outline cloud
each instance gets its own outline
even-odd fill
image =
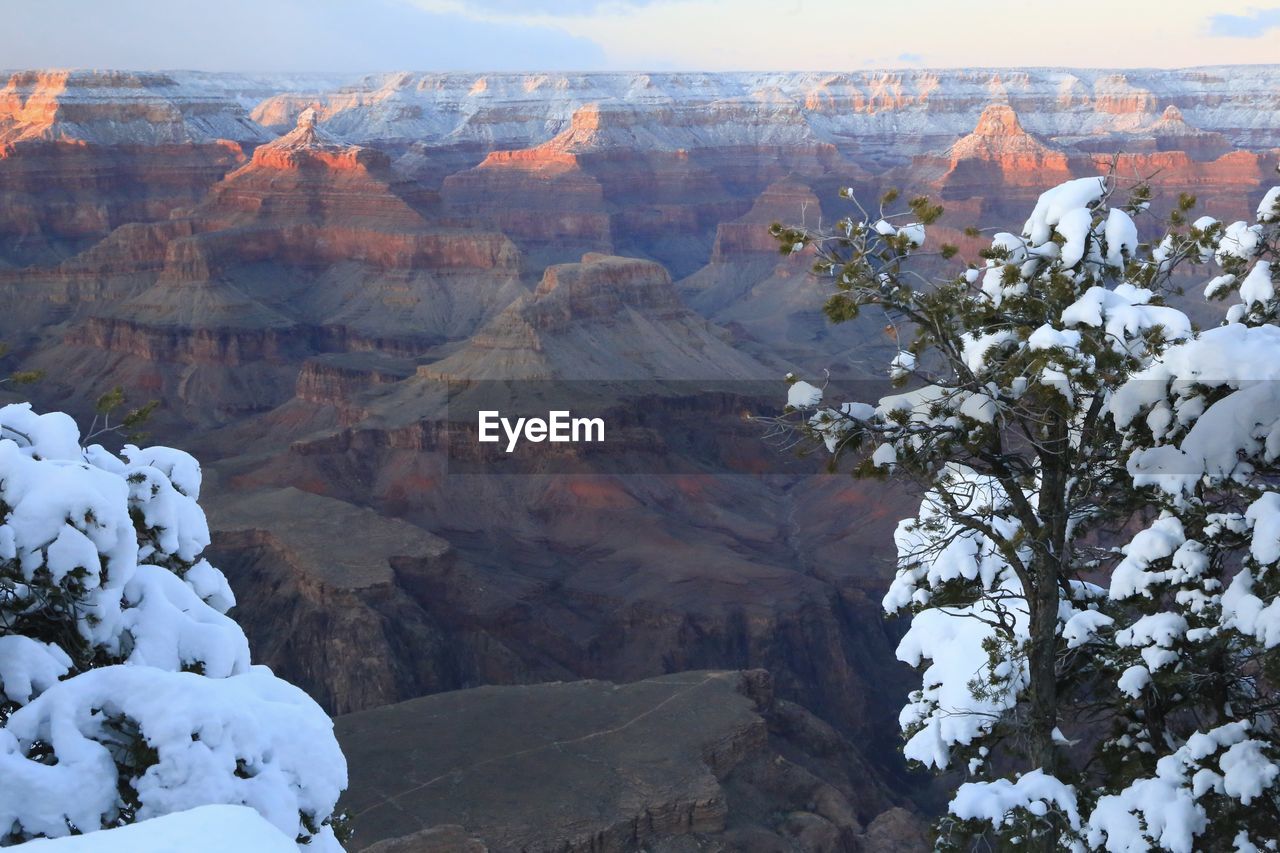
[[[1259,38],[1269,30],[1280,27],[1280,7],[1262,9],[1250,9],[1248,13],[1243,15],[1227,14],[1216,14],[1209,18],[1209,34],[1216,36],[1238,38]]]
[[[926,66],[926,57],[923,53],[909,52],[903,52],[898,54],[888,54],[873,56],[862,56],[856,64],[859,68],[880,70],[885,69],[917,68]]]
[[[94,67],[260,71],[384,71],[825,70],[983,65],[1152,66],[1274,62],[1280,0],[1233,0],[1232,14],[1216,14],[1166,0],[1079,0],[1081,13],[1060,20],[1058,38],[1045,41],[1039,19],[1025,14],[1026,0],[983,0],[989,16],[975,19],[967,5],[948,0],[917,0],[909,16],[892,4],[870,4],[839,0],[0,0],[0,67]],[[1104,14],[1118,31],[1143,31],[1148,37],[1120,55],[1108,41],[1092,38],[1094,23]],[[1002,21],[1007,38],[977,55],[972,47],[986,18]],[[861,59],[858,45],[889,45],[881,55]],[[831,37],[815,38],[815,25]]]
[[[604,64],[604,52],[592,39],[554,27],[516,21],[478,21],[464,15],[428,10],[406,0],[362,0],[358,3],[335,0],[220,0],[216,3],[158,2],[151,0],[44,0],[6,4],[0,36],[0,62],[9,68],[74,67],[264,71],[325,71],[346,72],[410,70],[514,71],[535,68],[593,68]]]

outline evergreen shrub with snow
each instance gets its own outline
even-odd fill
[[[37,414],[26,404],[0,407],[0,844],[94,832],[212,804],[249,806],[305,851],[341,851],[332,823],[335,804],[346,783],[346,766],[327,715],[305,693],[252,663],[243,631],[226,613],[236,602],[223,574],[200,556],[210,541],[206,519],[198,503],[202,471],[191,455],[170,448],[125,446],[120,457],[97,445],[84,448],[74,420],[62,413]]]
[[[827,312],[836,322],[874,311],[896,329],[901,351],[887,367],[900,392],[871,402],[830,400],[831,390],[792,378],[788,407],[803,433],[839,458],[853,457],[858,475],[894,478],[919,490],[919,510],[897,527],[898,572],[883,602],[887,611],[912,616],[897,657],[921,670],[921,682],[900,713],[906,757],[921,766],[963,775],[938,828],[938,847],[1131,851],[1274,850],[1280,833],[1280,304],[1280,188],[1269,190],[1248,221],[1191,220],[1192,198],[1183,197],[1165,222],[1149,214],[1150,189],[1140,184],[1122,199],[1113,175],[1073,180],[1043,193],[1021,230],[995,234],[981,259],[951,278],[923,275],[958,252],[952,245],[929,249],[925,234],[942,211],[919,198],[899,217],[860,210],[828,234],[774,226],[786,252],[816,247],[816,272],[834,284]],[[1184,285],[1230,303],[1220,323],[1201,330],[1165,299]]]

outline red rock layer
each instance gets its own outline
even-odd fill
[[[493,222],[503,232],[529,249],[553,248],[567,255],[593,250],[606,251],[612,247],[612,231],[603,187],[599,180],[584,169],[577,154],[547,145],[530,149],[492,152],[476,167],[445,178],[441,194],[451,208],[463,214],[481,216]]]
[[[127,223],[164,220],[176,210],[196,204],[211,186],[246,159],[237,143],[179,144],[156,146],[104,146],[74,142],[49,141],[0,146],[0,255],[18,264],[55,262]]]
[[[965,197],[983,194],[983,189],[991,187],[1039,187],[1052,186],[1068,178],[1071,173],[1070,159],[1066,153],[1037,139],[1022,127],[1015,112],[1006,104],[993,104],[984,110],[973,132],[956,142],[942,157],[945,171],[939,182],[944,197]],[[940,158],[918,158],[918,164],[927,168]]]
[[[1149,179],[1154,189],[1153,212],[1163,215],[1177,203],[1179,194],[1185,191],[1197,197],[1198,203],[1196,214],[1207,213],[1230,220],[1238,219],[1252,209],[1270,184],[1275,171],[1277,159],[1276,154],[1262,155],[1245,151],[1233,151],[1211,161],[1201,161],[1184,151],[1165,151],[1150,153],[1123,153],[1114,159],[1116,174],[1127,182],[1139,179]],[[1104,173],[1111,165],[1113,157],[1097,157],[1093,166],[1096,173]]]
[[[523,246],[546,255],[549,260],[564,260],[587,251],[619,251],[651,255],[674,267],[704,262],[706,247],[693,245],[711,235],[718,223],[741,212],[743,204],[729,195],[714,173],[683,150],[664,150],[647,137],[643,119],[650,118],[645,111],[587,105],[576,111],[568,128],[547,142],[528,149],[493,152],[477,167],[446,178],[441,192],[447,204],[462,212],[486,217]]]
[[[0,255],[12,264],[53,263],[128,222],[164,220],[173,210],[196,203],[217,180],[244,161],[244,147],[266,139],[265,133],[248,119],[241,107],[227,97],[181,86],[164,74],[88,71],[16,72],[0,88]]]
[[[385,154],[344,143],[322,132],[305,113],[296,131],[256,150],[252,159],[213,187],[203,202],[163,222],[128,225],[57,268],[9,275],[8,299],[21,288],[39,287],[43,305],[59,297],[65,307],[46,307],[43,321],[74,319],[59,350],[47,358],[87,366],[87,375],[67,378],[76,394],[83,390],[78,383],[109,384],[142,375],[169,400],[202,401],[211,417],[273,407],[296,393],[300,366],[313,354],[376,351],[395,356],[417,356],[452,338],[464,337],[522,293],[519,252],[503,234],[434,214],[432,200],[396,177]]]
[[[822,217],[822,206],[817,196],[808,185],[796,179],[785,179],[771,185],[756,201],[748,213],[737,219],[722,223],[717,227],[716,238],[712,255],[712,263],[720,263],[746,256],[777,255],[779,250],[778,243],[768,229],[774,222],[817,226]]]

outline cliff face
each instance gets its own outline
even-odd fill
[[[356,771],[347,808],[354,814],[358,848],[375,853],[458,850],[481,851],[554,850],[566,853],[618,853],[638,849],[798,850],[825,853],[863,848],[876,818],[904,819],[886,792],[856,777],[857,750],[797,707],[776,700],[766,673],[701,671],[621,685],[598,682],[478,689],[445,694],[338,719],[337,734]],[[845,758],[850,767],[834,770],[835,757]],[[402,736],[423,729],[427,736]]]
[[[822,219],[822,204],[810,186],[795,178],[789,178],[772,183],[755,201],[749,211],[739,218],[718,223],[711,259],[713,264],[760,256],[771,257],[779,254],[779,243],[768,231],[773,223],[796,223],[816,226]]]
[[[128,145],[99,146],[61,140],[18,143],[0,152],[0,270],[7,266],[50,265],[87,248],[116,228],[130,223],[158,221],[198,201],[212,184],[245,161],[241,148],[232,142],[185,145],[138,146]]]
[[[578,263],[549,266],[534,292],[519,299],[477,333],[466,347],[418,370],[423,379],[480,380],[544,379],[549,380],[632,380],[669,378],[734,380],[764,378],[770,369],[733,349],[681,302],[664,267],[654,262],[588,253]]]
[[[415,374],[415,364],[412,359],[397,357],[380,350],[329,354],[308,359],[302,366],[298,376],[295,394],[298,400],[328,408],[340,414],[340,423],[348,427],[357,422],[363,414],[357,403],[362,392],[400,382]]]
[[[851,73],[653,74],[379,74],[318,99],[323,121],[344,137],[357,141],[472,143],[495,150],[541,144],[570,126],[574,112],[585,105],[614,103],[638,106],[653,116],[651,141],[667,149],[773,145],[796,149],[827,143],[873,160],[902,162],[913,155],[944,149],[971,129],[984,108],[993,103],[1008,103],[1029,131],[1043,138],[1076,138],[1109,133],[1131,133],[1155,122],[1170,104],[1178,108],[1190,125],[1222,134],[1234,145],[1262,150],[1280,145],[1275,114],[1280,104],[1274,92],[1275,67],[1207,68],[1181,70],[983,69],[855,72]],[[295,114],[304,104],[295,100],[291,106],[270,109],[278,115]]]
[[[544,261],[561,261],[585,251],[615,251],[651,255],[674,267],[690,267],[705,254],[705,246],[693,247],[719,222],[741,211],[743,205],[724,188],[711,168],[693,159],[687,149],[670,149],[660,132],[672,118],[669,111],[625,105],[588,104],[575,110],[565,130],[538,146],[491,152],[480,165],[444,179],[442,194],[446,201],[461,211],[487,217]]]
[[[83,71],[30,71],[13,73],[0,91],[0,146],[11,147],[30,142],[64,142],[104,146],[146,146],[211,143],[221,139],[251,145],[266,141],[271,136],[253,122],[238,104],[215,90],[205,90],[182,84],[167,74],[89,70]]]
[[[528,252],[553,260],[584,251],[609,251],[612,247],[612,232],[602,184],[582,167],[576,155],[559,151],[535,149],[492,152],[476,167],[445,178],[441,192],[444,199],[459,213],[487,218]]]
[[[214,91],[203,91],[182,85],[167,75],[124,72],[61,71],[14,73],[0,89],[0,256],[0,266],[56,262],[127,222],[163,220],[175,209],[195,203],[215,181],[245,160],[244,150],[270,138],[235,102]]]
[[[213,186],[200,203],[161,222],[122,227],[95,246],[51,270],[24,272],[14,282],[24,288],[39,286],[63,294],[62,311],[76,317],[59,351],[38,357],[51,365],[63,357],[91,363],[82,353],[92,349],[128,357],[134,365],[126,369],[113,358],[104,362],[90,376],[69,379],[70,390],[137,372],[137,362],[150,365],[166,395],[196,403],[203,392],[215,398],[202,400],[208,412],[239,412],[290,399],[299,363],[313,353],[375,349],[395,354],[417,354],[447,340],[465,337],[521,293],[518,250],[503,234],[441,215],[434,195],[396,176],[385,153],[344,143],[317,126],[313,113],[305,113],[294,131],[255,150],[252,159]],[[262,374],[248,386],[238,380],[248,371]],[[192,383],[193,369],[204,377]]]
[[[455,688],[459,681],[445,662],[449,655],[462,655],[462,649],[445,650],[446,637],[435,617],[405,591],[399,573],[442,572],[457,560],[447,542],[415,526],[383,517],[343,501],[289,488],[242,492],[231,499],[212,501],[209,511],[214,553],[238,589],[262,592],[272,588],[289,590],[285,597],[257,594],[241,598],[236,613],[260,659],[271,661],[278,674],[302,687],[334,714],[389,704],[409,696]],[[316,531],[359,531],[359,537],[316,535]]]
[[[1068,178],[1072,172],[1068,155],[1060,149],[1040,141],[1024,129],[1012,108],[1003,104],[993,104],[984,110],[974,130],[953,144],[945,153],[946,172],[940,180],[945,196],[964,198],[997,188],[1033,187],[1038,193],[1043,186],[1052,186]],[[916,162],[925,167],[929,158],[922,158]]]

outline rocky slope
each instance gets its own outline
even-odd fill
[[[421,376],[449,380],[638,380],[659,378],[732,380],[764,379],[776,373],[726,344],[706,322],[681,302],[664,267],[654,262],[589,253],[578,263],[549,266],[534,292],[522,297],[474,335],[466,346],[442,360],[419,368]]]
[[[927,155],[915,158],[911,171],[913,180],[921,182],[935,163],[943,173],[936,179],[942,188],[944,199],[967,199],[979,194],[996,192],[1010,188],[1028,187],[1038,193],[1043,186],[1057,184],[1069,178],[1072,172],[1071,157],[1060,147],[1046,143],[1025,130],[1016,113],[1009,105],[997,103],[987,107],[980,116],[974,130],[961,138],[940,155]],[[1092,164],[1086,157],[1076,156],[1076,167],[1091,168]]]
[[[386,666],[434,672],[398,686],[396,698],[414,696],[413,685],[434,689],[583,677],[632,679],[708,666],[765,667],[777,678],[779,692],[846,731],[868,739],[880,767],[892,768],[892,710],[905,690],[907,679],[890,654],[896,627],[882,621],[877,603],[888,562],[893,519],[907,507],[906,498],[847,480],[783,475],[759,431],[739,419],[744,402],[704,395],[653,394],[641,401],[614,403],[619,446],[607,455],[583,451],[553,459],[524,456],[479,474],[442,439],[440,402],[423,396],[430,388],[417,378],[405,387],[366,391],[361,404],[370,416],[349,428],[322,421],[322,410],[299,400],[206,443],[206,458],[265,433],[299,438],[274,449],[257,440],[253,456],[225,456],[217,466],[226,501],[258,506],[254,495],[266,489],[277,496],[271,514],[259,509],[264,525],[292,510],[280,489],[289,483],[338,501],[362,504],[440,537],[452,546],[448,560],[393,559],[394,592],[358,605],[369,624],[396,624],[422,638],[415,646],[377,640],[369,646],[392,659]],[[254,551],[240,538],[217,533],[214,545],[242,600],[263,604],[240,618],[252,636],[270,637],[278,628],[277,610],[323,611],[313,590],[341,587],[333,570],[283,547]],[[268,661],[323,697],[333,695],[329,684],[362,677],[366,660],[355,648],[324,663],[304,645],[285,647],[267,640]],[[309,529],[315,554],[341,553],[347,526],[318,523]],[[337,707],[368,707],[385,700],[383,693],[334,700]]]
[[[441,214],[434,195],[396,177],[385,153],[335,140],[306,112],[293,132],[255,149],[252,159],[213,186],[198,205],[163,222],[122,227],[94,247],[51,270],[30,270],[12,278],[6,297],[18,303],[35,287],[52,297],[49,311],[74,318],[63,344],[36,360],[42,364],[78,363],[90,384],[145,383],[169,399],[204,408],[213,422],[242,412],[270,408],[292,397],[301,360],[316,353],[376,350],[399,355],[419,354],[447,340],[464,338],[522,293],[519,252],[505,236]],[[85,385],[65,382],[72,394]]]
[[[271,137],[234,102],[218,93],[181,84],[169,74],[111,71],[14,72],[0,91],[0,147],[35,142],[71,142],[90,145],[135,145],[144,146],[209,143],[222,139],[238,143],[259,143]]]
[[[625,104],[585,104],[574,112],[567,128],[546,142],[527,148],[493,151],[477,166],[444,179],[442,193],[446,201],[462,210],[490,216],[502,230],[547,261],[565,260],[582,251],[616,251],[654,257],[676,270],[688,267],[706,254],[705,238],[717,223],[740,212],[743,204],[728,191],[709,165],[692,157],[687,149],[670,150],[663,133],[668,118],[666,112]]]
[[[899,843],[925,842],[910,816],[859,765],[858,751],[835,732],[794,705],[776,699],[766,672],[693,671],[624,685],[593,681],[470,690],[438,695],[340,718],[336,724],[341,743],[355,770],[346,805],[356,832],[354,848],[379,853],[443,850],[621,853],[628,850],[811,851],[890,851],[875,841],[886,823],[899,823]]]
[[[399,699],[456,686],[440,669],[440,630],[404,590],[397,573],[437,570],[455,559],[447,542],[423,530],[342,501],[290,488],[220,493],[207,507],[216,547],[211,556],[228,569],[236,589],[288,589],[288,596],[241,596],[237,612],[260,659],[272,661],[279,675],[303,686],[319,701],[336,713],[391,703]],[[316,535],[328,530],[359,531],[359,537]]]
[[[169,75],[127,72],[57,71],[13,73],[0,89],[0,267],[53,262],[89,244],[123,223],[164,219],[173,210],[197,201],[206,189],[245,159],[245,151],[272,137],[249,118],[242,106],[216,91],[182,84]]]
[[[1280,145],[1275,117],[1280,101],[1275,93],[1276,66],[1171,70],[1045,69],[995,69],[723,74],[376,74],[322,98],[321,118],[340,134],[357,141],[383,140],[404,145],[420,140],[493,149],[519,148],[544,142],[571,125],[573,113],[586,104],[631,104],[653,115],[649,146],[671,150],[772,144],[793,149],[824,143],[889,162],[945,148],[970,130],[988,103],[1007,103],[1032,134],[1067,142],[1106,133],[1130,133],[1152,124],[1173,104],[1194,127],[1224,135],[1234,146],[1265,150]],[[283,95],[260,106],[259,115],[270,113],[279,124],[316,100]]]
[[[808,274],[809,253],[797,258],[780,255],[778,242],[768,230],[774,222],[818,227],[834,219],[827,210],[844,212],[833,188],[823,200],[810,184],[794,176],[769,185],[745,215],[719,224],[709,264],[676,283],[681,296],[694,309],[732,332],[735,346],[764,358],[779,358],[798,365],[803,373],[832,369],[838,374],[878,375],[874,368],[859,367],[857,362],[870,363],[882,356],[885,342],[877,329],[862,323],[833,327],[820,311],[827,296],[827,283]]]

